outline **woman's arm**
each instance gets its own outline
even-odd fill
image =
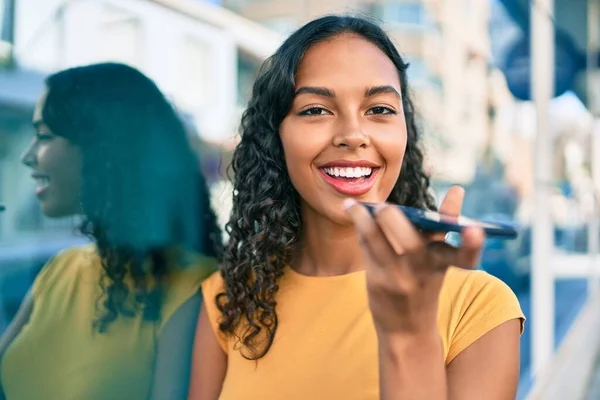
[[[7,349],[18,334],[19,334],[23,327],[29,320],[33,307],[33,297],[30,291],[28,291],[18,311],[2,336],[0,340],[0,359],[2,359]]]
[[[202,295],[198,293],[189,299],[175,312],[162,329],[158,342],[154,373],[150,395],[150,400],[186,400],[188,392],[191,363],[191,357],[193,346],[196,322],[202,303]]]
[[[519,367],[520,359],[520,334],[521,320],[514,319],[504,323],[493,329],[474,342],[462,352],[457,355],[447,368],[448,390],[448,399],[474,400],[483,398],[493,400],[515,399],[517,391],[520,371]]]
[[[464,350],[445,368],[441,341],[437,338],[381,337],[379,342],[380,386],[382,400],[391,400],[413,398],[438,400],[476,400],[485,398],[491,400],[511,400],[515,398],[518,384],[519,372],[520,321],[515,319],[506,322],[488,332]]]
[[[522,314],[516,298],[512,292],[492,279],[475,279],[483,276],[472,273],[472,283],[463,304],[453,306],[461,307],[462,315],[454,330],[448,356],[451,364],[446,369],[444,350],[438,328],[440,293],[449,268],[454,265],[475,269],[484,241],[483,229],[471,227],[461,233],[462,241],[460,247],[449,246],[442,238],[419,233],[401,211],[388,205],[376,206],[373,216],[353,199],[347,199],[345,205],[360,237],[365,257],[369,305],[378,334],[381,400],[426,398],[431,400],[478,399],[502,400],[513,399],[516,391],[519,368],[519,339]],[[440,208],[444,214],[459,216],[465,190],[457,187],[449,190]]]
[[[210,324],[207,311],[205,305],[203,305],[199,316],[194,343],[192,362],[192,370],[189,394],[188,400],[217,400],[220,395],[227,368],[227,356],[220,346],[216,336]]]
[[[26,295],[18,311],[2,336],[0,340],[0,360],[2,360],[6,351],[15,338],[18,336],[25,324],[29,321],[33,308],[33,297],[30,290]],[[5,398],[1,382],[0,383],[0,400],[4,400]]]
[[[389,337],[387,334],[378,335],[379,345],[380,393],[380,400],[422,399],[439,400],[447,400],[447,379],[444,364],[444,354],[441,340],[438,335],[433,335],[429,338],[421,337],[401,336]]]

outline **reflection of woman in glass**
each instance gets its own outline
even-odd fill
[[[201,281],[215,269],[221,246],[221,237],[209,200],[208,189],[182,124],[174,110],[153,82],[135,69],[119,64],[98,64],[62,71],[47,78],[47,91],[41,96],[33,118],[36,134],[23,158],[37,184],[36,193],[45,215],[56,218],[76,214],[83,214],[82,232],[93,240],[93,246],[69,249],[54,257],[38,275],[31,291],[1,342],[1,383],[7,399],[115,400],[120,399],[177,399],[186,397],[194,326],[201,301],[199,290]]]
[[[484,272],[468,269],[476,264],[484,233],[475,228],[464,232],[460,249],[449,247],[440,237],[420,235],[396,208],[383,205],[385,201],[421,208],[434,208],[418,145],[419,133],[407,83],[407,66],[381,28],[362,19],[330,16],[311,22],[290,36],[264,67],[255,84],[249,106],[242,119],[241,138],[233,156],[234,188],[233,210],[228,229],[230,237],[221,270],[203,283],[204,304],[198,321],[190,399],[429,399],[514,399],[519,373],[519,339],[523,316],[516,298],[505,284]],[[443,212],[458,216],[464,191],[456,187],[450,190],[441,207]],[[373,218],[357,201],[381,203]]]

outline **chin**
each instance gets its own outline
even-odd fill
[[[352,221],[342,206],[338,209],[334,209],[326,210],[325,214],[328,219],[339,225],[344,226],[354,226]]]
[[[50,204],[41,203],[41,208],[43,215],[48,218],[55,219],[64,218],[69,217],[74,215],[75,213],[71,212],[63,207],[54,206]]]

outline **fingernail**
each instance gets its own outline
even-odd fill
[[[353,199],[349,198],[348,198],[344,200],[343,204],[345,209],[348,209],[352,207],[358,203]]]

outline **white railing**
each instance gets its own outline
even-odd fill
[[[596,200],[588,222],[588,254],[580,255],[561,253],[555,250],[551,238],[552,227],[549,203],[548,183],[552,181],[551,152],[552,139],[549,135],[548,115],[550,98],[554,90],[554,51],[553,28],[554,0],[536,0],[531,3],[531,13],[532,61],[531,65],[532,91],[537,110],[536,163],[535,185],[536,193],[536,208],[532,252],[533,256],[532,271],[532,372],[536,378],[527,400],[577,400],[585,398],[590,379],[594,371],[600,348],[600,301],[599,282],[600,222],[597,216],[600,210]],[[554,284],[556,278],[588,278],[588,300],[556,352],[554,352],[554,305],[555,301]],[[600,0],[590,0],[588,6],[588,78],[590,110],[595,117],[597,126],[600,112],[600,93],[593,90],[598,82],[594,82],[594,73],[598,73],[597,64],[600,36],[597,21],[600,16]],[[590,132],[591,192],[600,193],[600,129],[596,127]]]
[[[554,36],[552,18],[554,8],[552,0],[537,0],[530,6],[531,22],[531,90],[535,104],[537,125],[534,152],[534,185],[535,209],[532,230],[532,263],[531,278],[532,318],[531,328],[532,334],[532,364],[531,371],[537,376],[552,357],[554,342],[554,301],[555,297],[553,272],[550,268],[553,250],[553,227],[551,210],[552,160],[552,141],[549,122],[550,102],[554,92]]]
[[[533,387],[526,400],[581,400],[585,398],[594,369],[600,343],[600,298],[599,294],[593,294],[589,299],[549,364],[546,365],[543,371],[537,378]]]

